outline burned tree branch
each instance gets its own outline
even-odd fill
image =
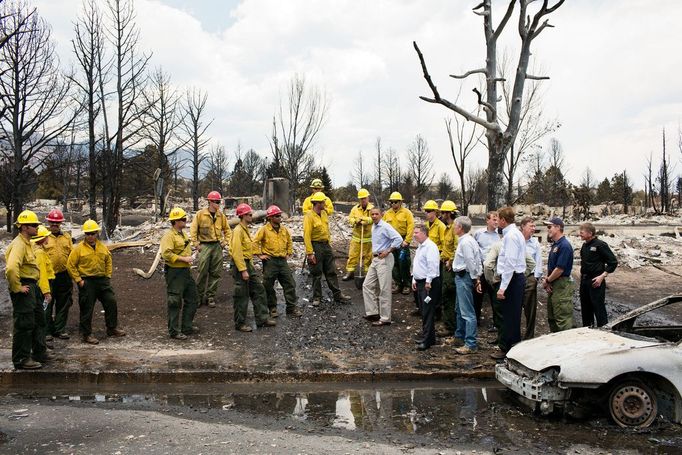
[[[450,77],[457,79],[464,79],[469,76],[473,74],[486,74],[486,72],[485,68],[479,68],[477,69],[468,71],[465,73],[461,75],[457,75],[451,74]]]

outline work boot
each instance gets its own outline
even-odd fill
[[[252,330],[253,330],[251,326],[245,324],[241,324],[243,325],[238,326],[236,330],[243,332],[252,332]]]
[[[311,301],[312,306],[320,306],[321,302],[322,301],[318,298],[316,298]]]
[[[392,285],[392,291],[391,289],[392,294],[397,294],[401,292],[401,287],[399,285],[395,284]]]
[[[53,353],[47,352],[46,352],[44,356],[37,360],[41,363],[45,363],[49,361],[55,360],[57,357]]]
[[[56,335],[60,339],[65,340],[70,339],[70,335],[66,332],[62,332]]]
[[[188,338],[188,336],[182,333],[178,333],[176,334],[170,335],[171,340],[172,339],[181,340],[187,340]]]
[[[450,330],[445,327],[439,327],[436,331],[436,336],[440,338],[444,338],[453,336],[453,331]]]
[[[82,340],[83,342],[88,344],[97,345],[99,342],[99,340],[93,336],[91,335],[86,335],[88,336],[84,336]]]
[[[498,348],[497,348],[490,354],[490,358],[491,358],[497,361],[503,360],[506,356],[506,353],[500,349]]]
[[[52,350],[54,349],[54,344],[53,342],[49,342],[47,340],[45,344],[47,349]]]
[[[409,314],[412,316],[414,316],[421,317],[421,313],[419,309],[415,309]]]
[[[287,316],[296,317],[302,317],[303,313],[298,307],[296,307],[292,309],[287,309],[286,312]]]
[[[349,271],[342,277],[342,281],[349,281],[353,279],[354,277],[354,271]]]
[[[270,308],[269,314],[271,318],[277,318],[279,315],[276,308],[272,308],[271,310]]]
[[[340,303],[350,303],[351,301],[351,297],[345,294],[341,293],[340,293],[334,296],[334,298],[335,302]]]
[[[182,332],[186,335],[191,335],[198,334],[200,333],[200,329],[196,326],[192,326],[190,330],[188,331]]]
[[[208,299],[207,297],[207,303],[208,307],[213,308],[216,306],[215,301],[213,297],[209,297]]]
[[[29,370],[38,369],[42,368],[42,364],[33,360],[29,358],[27,359],[26,359],[18,365],[15,366],[15,369],[25,369]]]
[[[403,287],[401,292],[403,295],[407,295],[412,294],[413,291],[412,291],[411,287],[407,286],[405,287]]]
[[[107,336],[112,337],[121,337],[126,336],[126,332],[118,328],[114,328],[110,329],[107,329]]]
[[[51,335],[46,335],[45,337],[45,341],[53,341],[53,336]]]
[[[259,324],[256,325],[259,327],[273,327],[277,325],[276,321],[273,319],[269,318]]]
[[[456,349],[455,350],[456,353],[462,355],[469,355],[474,353],[478,350],[475,348],[471,348],[467,346],[463,346]]]

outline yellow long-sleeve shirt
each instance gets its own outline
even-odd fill
[[[443,248],[440,259],[450,261],[454,259],[454,255],[458,244],[458,236],[454,232],[454,222],[448,226],[446,226],[445,230]]]
[[[402,207],[397,211],[392,209],[388,210],[384,213],[383,220],[395,228],[398,232],[409,245],[412,241],[414,228],[414,218],[412,213],[409,209]]]
[[[40,277],[38,280],[38,286],[43,294],[51,293],[49,281],[55,278],[55,274],[52,263],[46,251],[42,247],[34,246],[34,251],[36,255],[36,259],[40,272]]]
[[[207,207],[197,212],[192,221],[190,228],[190,236],[193,246],[197,247],[200,242],[219,242],[223,248],[230,245],[232,231],[229,226],[227,217],[221,211],[217,211],[214,218]]]
[[[249,233],[248,227],[242,223],[237,225],[232,233],[231,242],[231,249],[232,259],[239,272],[247,270],[246,261],[248,260],[252,260],[253,256],[253,242]]]
[[[433,223],[426,221],[426,226],[428,230],[428,237],[435,243],[438,248],[439,252],[443,252],[443,248],[445,233],[445,226],[443,222],[436,218]]]
[[[16,293],[21,291],[21,278],[37,280],[40,278],[40,271],[36,260],[36,256],[31,243],[24,236],[20,234],[9,244],[5,253],[6,265],[5,273],[10,292]]]
[[[66,271],[66,264],[70,253],[73,247],[72,238],[68,233],[63,232],[58,235],[50,234],[43,245],[43,249],[45,250],[49,257],[53,266],[55,273],[60,273]]]
[[[293,254],[293,248],[291,236],[289,230],[281,224],[277,232],[271,223],[268,223],[259,229],[253,241],[254,253],[256,255],[264,254],[273,257],[284,257]]]
[[[349,224],[353,227],[352,236],[352,240],[359,242],[362,237],[362,243],[371,243],[371,230],[372,220],[370,216],[370,211],[374,206],[369,202],[364,210],[359,204],[352,208],[348,218]],[[358,222],[362,222],[360,226],[356,225]]]
[[[77,283],[84,277],[106,277],[111,278],[112,274],[112,257],[107,247],[101,242],[98,239],[94,247],[91,246],[84,240],[75,246],[69,256],[67,263],[67,270],[72,279]]]
[[[321,242],[329,242],[330,237],[328,217],[325,211],[321,211],[320,216],[313,210],[305,214],[303,221],[303,234],[306,253],[307,255],[315,253],[312,246],[312,241]]]
[[[301,207],[302,214],[304,215],[312,210],[313,206],[311,199],[312,195],[306,197]],[[325,202],[325,210],[329,216],[334,212],[334,208],[332,203],[329,197],[326,197]]]
[[[166,265],[173,268],[189,268],[190,264],[182,261],[178,261],[179,257],[191,256],[190,240],[183,231],[178,231],[171,227],[161,238],[160,245],[161,256],[164,260]]]

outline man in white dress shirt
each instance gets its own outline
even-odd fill
[[[440,254],[435,243],[428,238],[428,229],[423,223],[415,226],[413,238],[419,243],[413,263],[412,278],[412,288],[416,293],[417,301],[422,317],[422,337],[418,342],[417,349],[422,351],[428,349],[436,342],[435,325],[435,311],[440,302]]]
[[[502,325],[503,333],[500,339],[500,348],[504,354],[515,344],[521,341],[520,328],[523,298],[526,278],[524,273],[526,268],[526,240],[514,223],[515,213],[511,207],[506,207],[498,210],[499,225],[503,230],[503,241],[497,265],[497,272],[501,277],[500,287],[496,296],[501,305],[503,318]]]
[[[478,349],[477,340],[477,322],[474,304],[474,292],[481,292],[481,286],[480,277],[482,273],[482,262],[479,246],[475,239],[469,234],[471,227],[471,219],[462,215],[454,220],[454,231],[459,240],[451,270],[455,273],[456,298],[457,302],[456,308],[457,326],[455,333],[456,341],[465,344],[455,350],[459,354],[465,355],[473,353]]]
[[[526,283],[523,300],[523,306],[526,324],[526,329],[523,338],[525,340],[533,338],[536,322],[537,300],[537,283],[541,281],[543,268],[541,247],[537,238],[532,236],[536,230],[536,226],[532,217],[524,217],[521,222],[521,231],[526,241],[526,252],[535,262],[535,267],[533,273],[526,276]]]

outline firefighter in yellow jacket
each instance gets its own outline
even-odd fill
[[[276,321],[269,317],[265,291],[260,277],[253,265],[253,256],[254,252],[253,243],[249,231],[249,226],[253,217],[252,208],[247,204],[243,203],[236,206],[236,214],[240,219],[240,223],[235,227],[231,241],[231,247],[233,266],[234,290],[234,315],[235,327],[238,331],[251,332],[253,328],[245,323],[249,298],[251,300],[257,327],[270,326],[276,326]]]
[[[192,221],[190,229],[190,236],[193,247],[199,252],[197,285],[200,305],[206,304],[210,307],[215,307],[215,298],[223,264],[223,248],[229,248],[232,233],[228,223],[228,219],[220,209],[222,197],[218,191],[212,191],[207,195],[208,207],[197,212]]]
[[[13,327],[12,346],[12,361],[15,369],[36,369],[42,367],[42,363],[52,358],[47,352],[45,342],[45,320],[41,294],[38,285],[40,273],[33,247],[30,240],[37,234],[37,230],[40,223],[35,213],[26,209],[18,215],[16,223],[19,229],[19,234],[8,246],[5,253],[6,265],[5,274],[9,289],[12,306]]]
[[[395,191],[388,198],[392,208],[384,212],[383,220],[392,226],[402,236],[403,240],[400,248],[393,251],[394,263],[392,274],[394,286],[391,292],[396,293],[401,292],[406,295],[411,293],[410,263],[411,261],[409,247],[412,239],[414,228],[414,218],[412,212],[407,208],[402,206],[403,200],[401,193]]]
[[[193,320],[197,309],[198,295],[196,284],[190,273],[190,267],[193,261],[189,239],[183,230],[186,226],[187,216],[183,208],[175,207],[170,211],[169,220],[171,227],[163,236],[160,243],[161,256],[164,260],[165,264],[164,268],[167,293],[168,321],[168,332],[171,339],[184,340],[190,335],[198,331],[192,325]]]
[[[80,322],[79,328],[83,343],[98,344],[99,340],[92,335],[92,317],[97,299],[101,302],[105,313],[106,335],[112,337],[121,337],[127,335],[124,331],[118,328],[117,304],[115,294],[110,282],[112,274],[112,256],[108,249],[98,238],[100,227],[94,220],[86,220],[82,227],[85,238],[74,247],[67,261],[67,269],[74,282],[78,285],[79,291]]]
[[[372,259],[371,232],[372,224],[372,220],[370,216],[370,210],[374,207],[369,202],[369,192],[363,188],[358,191],[359,203],[352,208],[348,218],[349,223],[353,228],[349,249],[349,255],[346,267],[346,274],[342,279],[344,282],[353,279],[356,269],[360,261],[362,261],[363,273],[363,277],[366,272]],[[362,243],[362,259],[360,259],[360,246]]]
[[[313,202],[311,200],[312,196],[318,192],[322,192],[324,190],[324,186],[321,180],[316,178],[312,180],[310,187],[312,193],[307,197],[306,197],[301,207],[301,211],[303,215],[312,210],[313,206]],[[332,214],[334,210],[333,205],[329,197],[325,195],[325,204],[324,209],[328,215]]]
[[[69,310],[72,305],[72,299],[73,283],[66,269],[68,257],[73,247],[72,239],[69,233],[62,231],[61,225],[64,221],[63,213],[57,209],[52,209],[46,217],[51,234],[47,237],[43,247],[50,258],[55,272],[55,278],[51,282],[52,300],[48,306],[46,317],[47,331],[48,338],[51,335],[63,339],[69,339],[69,335],[66,331],[66,327]]]

